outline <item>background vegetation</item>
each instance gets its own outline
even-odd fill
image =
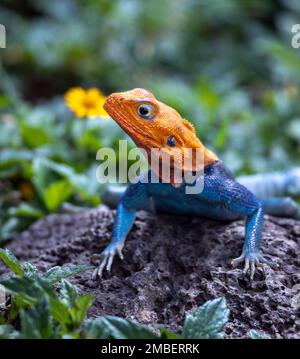
[[[149,1],[129,0],[2,0],[0,7],[0,23],[5,25],[7,30],[7,49],[0,49],[0,242],[5,242],[16,232],[50,212],[58,212],[65,201],[84,206],[94,206],[100,203],[101,188],[95,179],[96,151],[103,146],[117,147],[118,139],[126,137],[111,119],[75,119],[65,106],[63,95],[72,86],[99,87],[105,94],[141,86],[153,91],[159,98],[174,107],[195,124],[199,137],[220,156],[236,174],[260,172],[282,169],[299,164],[300,132],[300,51],[291,47],[292,25],[300,22],[300,2],[296,0],[222,0],[153,0]],[[34,320],[34,307],[27,317],[24,313],[20,316],[24,323]],[[36,300],[33,304],[49,312],[49,303]],[[64,296],[72,289],[64,282]]]
[[[300,96],[299,91],[300,51],[291,47],[291,28],[300,18],[300,3],[296,0],[275,1],[245,0],[210,1],[192,0],[154,0],[148,1],[126,0],[29,0],[23,1],[3,0],[0,6],[0,22],[7,28],[7,49],[1,49],[0,114],[0,208],[1,240],[9,238],[12,232],[49,212],[58,211],[65,200],[82,205],[95,205],[99,203],[99,186],[95,180],[95,152],[102,146],[116,146],[118,139],[125,136],[113,121],[105,119],[74,119],[65,106],[62,95],[72,86],[98,87],[106,94],[135,87],[144,87],[153,91],[159,98],[173,106],[194,123],[200,138],[216,152],[236,174],[268,171],[286,168],[297,163],[300,143]]]

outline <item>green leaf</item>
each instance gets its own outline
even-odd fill
[[[268,337],[263,333],[259,332],[255,330],[250,330],[248,333],[249,338],[252,339],[268,339]]]
[[[222,337],[222,332],[224,327],[228,320],[229,314],[229,310],[227,307],[226,301],[224,297],[221,297],[207,302],[203,305],[193,314],[187,316],[184,323],[183,334],[183,339],[217,339]]]
[[[46,339],[53,338],[54,334],[52,326],[52,319],[50,313],[50,307],[48,298],[44,297],[38,301],[36,305],[35,305],[27,311],[21,309],[20,313],[21,323],[21,339]]]
[[[220,128],[215,138],[214,145],[214,147],[218,150],[222,150],[226,144],[227,137],[228,137],[229,126],[230,122],[228,117],[225,117],[221,123]]]
[[[86,265],[76,265],[70,264],[60,267],[59,266],[52,268],[46,272],[43,278],[41,278],[36,267],[26,261],[23,265],[23,276],[17,276],[2,280],[0,283],[12,296],[11,309],[9,315],[9,320],[14,320],[20,313],[22,330],[21,335],[22,338],[36,338],[69,337],[76,338],[80,337],[81,329],[82,324],[86,317],[87,313],[93,302],[93,294],[89,293],[84,295],[79,295],[75,286],[63,279],[94,267]],[[60,295],[59,296],[52,285],[62,279]],[[56,332],[52,332],[52,322],[55,324]],[[28,307],[30,307],[29,311],[25,311]]]
[[[43,195],[45,205],[47,209],[51,212],[53,212],[57,210],[62,204],[64,202],[69,198],[72,193],[73,192],[72,187],[67,180],[62,180],[51,183],[46,189],[45,187]]]
[[[86,316],[88,310],[93,303],[94,299],[92,292],[85,295],[81,296],[78,292],[76,287],[66,280],[63,279],[61,283],[60,295],[62,296],[61,302],[63,303],[68,310],[67,318],[65,319],[65,323],[71,324],[73,328],[74,327],[80,327]]]
[[[61,283],[60,294],[62,297],[62,298],[67,305],[71,307],[72,306],[76,303],[76,299],[78,296],[77,288],[68,281],[64,279],[62,279]]]
[[[32,181],[35,187],[37,192],[42,200],[44,201],[44,190],[53,182],[58,180],[59,179],[55,174],[55,177],[48,168],[44,165],[44,161],[43,159],[38,157],[39,158],[34,158],[32,166]]]
[[[10,102],[10,98],[7,96],[2,96],[1,94],[0,99],[0,109],[4,108],[4,107],[8,106],[8,105]]]
[[[84,272],[88,270],[93,269],[93,266],[87,265],[83,265],[65,264],[67,265],[60,266],[56,266],[48,270],[43,276],[43,277],[48,283],[53,284],[61,280],[62,279]]]
[[[73,323],[77,326],[80,327],[80,326],[83,322],[86,316],[88,309],[92,306],[94,299],[94,297],[92,293],[91,293],[86,294],[86,295],[78,297],[74,306],[70,310]]]
[[[56,146],[58,142],[63,141],[63,138],[60,137],[62,133],[62,129],[66,132],[65,122],[61,123],[62,121],[58,122],[56,117],[54,113],[54,109],[46,105],[40,105],[29,108],[28,107],[22,111],[19,111],[19,125],[23,139],[23,141],[27,147],[42,147],[49,144]]]
[[[70,323],[71,323],[68,306],[64,303],[56,296],[49,296],[49,300],[51,305],[51,314],[54,320],[56,320],[56,321],[64,326]]]
[[[38,147],[50,142],[50,140],[46,133],[43,129],[26,126],[22,126],[21,128],[21,132],[23,139],[25,143],[29,148],[33,148]]]
[[[0,248],[0,258],[15,274],[20,276],[24,275],[24,272],[22,268],[20,263],[13,253],[8,250],[9,249],[4,249]]]
[[[7,166],[17,165],[21,164],[24,161],[28,161],[32,159],[34,155],[35,154],[31,151],[23,149],[6,149],[0,151],[0,169],[5,168],[9,167]]]
[[[99,189],[99,184],[95,180],[95,173],[88,172],[85,174],[78,173],[71,167],[65,164],[59,163],[43,158],[36,158],[33,163],[33,170],[34,174],[33,181],[38,192],[41,198],[44,200],[44,192],[52,183],[57,181],[60,179],[68,182],[73,192],[75,192],[81,196],[84,200],[90,204],[96,205],[99,204],[100,200],[98,193]],[[51,197],[50,195],[48,205],[51,204]]]
[[[182,339],[182,337],[168,330],[162,326],[160,325],[156,325],[156,326],[160,331],[161,335],[161,339]]]
[[[196,87],[197,93],[202,104],[212,110],[216,109],[216,108],[220,102],[219,96],[215,89],[214,88],[214,84],[207,79],[201,78],[198,82]]]
[[[112,316],[102,316],[104,317],[97,318],[88,322],[86,327],[87,333],[87,338],[100,339],[158,339],[159,337],[144,326],[129,320]]]
[[[43,298],[48,297],[50,304],[51,313],[54,319],[63,324],[70,323],[71,321],[69,313],[69,309],[66,304],[59,300],[55,291],[50,283],[31,273],[31,276],[14,277],[4,280],[0,282],[13,297],[12,305],[13,307],[13,311],[12,318],[16,317],[19,308],[25,308],[28,306],[36,304],[39,300]],[[32,267],[31,269],[33,272],[34,270]]]
[[[20,146],[21,142],[22,142],[20,134],[17,120],[13,117],[10,119],[12,119],[11,123],[6,123],[5,121],[1,121],[0,124],[0,147],[3,148],[9,148],[16,147]]]
[[[17,230],[19,223],[18,219],[14,217],[12,217],[5,221],[4,222],[1,226],[0,229],[0,243],[3,242],[5,242],[10,239],[14,232]]]
[[[11,325],[0,325],[0,339],[17,339],[19,336],[19,332],[15,330],[13,326]]]
[[[53,161],[48,160],[43,162],[44,165],[61,176],[67,179],[76,191],[87,201],[94,201],[94,197],[95,193],[90,193],[90,185],[91,179],[86,175],[75,172],[73,168],[65,164],[57,163]]]
[[[9,214],[12,216],[19,216],[32,218],[37,219],[42,217],[46,214],[44,212],[39,209],[34,207],[27,203],[23,202],[17,207],[13,207],[9,209]]]
[[[28,219],[24,217],[25,218],[9,217],[0,228],[0,243],[8,240],[12,238],[13,234],[26,228],[29,224]]]
[[[37,277],[39,275],[37,267],[28,262],[24,262],[22,266],[26,277]]]
[[[9,293],[17,297],[19,305],[25,306],[26,305],[34,304],[41,298],[48,294],[44,285],[40,278],[28,277],[22,276],[24,277],[13,277],[6,279],[0,281],[0,282],[6,289]]]

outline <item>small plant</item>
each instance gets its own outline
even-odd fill
[[[154,333],[144,326],[133,321],[113,316],[105,316],[94,319],[86,319],[87,313],[93,302],[93,297],[91,293],[81,295],[75,286],[70,283],[66,278],[92,268],[86,265],[71,265],[57,266],[50,269],[45,273],[40,273],[35,266],[27,262],[21,264],[9,250],[0,249],[0,259],[13,271],[14,275],[6,279],[2,279],[0,283],[10,295],[10,301],[0,316],[0,338],[45,339],[55,338],[132,339],[218,339],[223,337],[223,331],[229,317],[229,311],[225,298],[223,297],[208,301],[192,314],[187,315],[184,322],[182,334],[178,335],[157,324],[158,333]],[[255,331],[249,331],[249,337],[257,339],[266,338],[261,334]],[[20,318],[20,325],[17,325],[17,318]]]
[[[95,174],[97,167],[100,163],[96,159],[96,152],[103,147],[117,148],[116,142],[125,136],[117,126],[108,118],[101,105],[105,99],[100,90],[92,89],[88,91],[81,89],[75,89],[75,99],[73,89],[68,95],[67,104],[61,97],[58,103],[39,105],[33,107],[19,99],[8,100],[3,103],[3,97],[0,92],[0,243],[12,238],[13,234],[26,228],[36,220],[45,216],[49,213],[58,213],[66,202],[83,207],[95,207],[101,203],[100,196],[104,186],[98,182]],[[78,94],[82,96],[81,101],[86,107],[75,108],[85,117],[80,119],[74,117],[65,104],[72,105],[76,101]],[[5,121],[5,116],[9,116],[9,121]],[[97,111],[94,104],[98,104]],[[97,119],[92,117],[98,115]],[[82,112],[85,108],[87,112]]]

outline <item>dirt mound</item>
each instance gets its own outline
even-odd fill
[[[154,323],[161,323],[176,332],[180,332],[184,317],[187,312],[193,311],[207,300],[220,296],[225,296],[231,311],[230,320],[226,327],[226,338],[244,337],[250,328],[262,331],[273,337],[284,338],[300,338],[300,309],[292,305],[295,294],[291,289],[300,282],[300,221],[281,219],[266,216],[263,239],[262,250],[267,257],[272,259],[281,267],[276,272],[269,268],[265,269],[265,276],[259,272],[252,283],[243,276],[240,269],[232,269],[229,264],[231,259],[239,255],[242,247],[244,232],[244,221],[238,221],[231,223],[222,223],[195,218],[178,217],[163,215],[154,216],[143,212],[139,212],[133,229],[130,233],[124,249],[125,260],[115,259],[111,275],[105,273],[101,281],[96,282],[91,279],[91,272],[83,273],[71,279],[83,292],[93,291],[96,299],[89,315],[93,317],[103,315],[115,315],[133,319],[150,326]],[[101,205],[99,208],[74,214],[51,215],[37,222],[12,242],[8,247],[22,260],[30,261],[43,270],[66,263],[97,263],[97,256],[110,240],[115,212]],[[0,266],[0,274],[4,272],[4,267]]]

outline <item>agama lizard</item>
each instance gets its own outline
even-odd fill
[[[246,218],[245,239],[241,255],[231,261],[234,266],[244,262],[244,273],[250,272],[251,280],[256,270],[262,268],[264,263],[274,268],[277,266],[262,255],[259,248],[263,229],[264,213],[280,216],[294,217],[300,214],[298,205],[289,197],[284,197],[290,193],[296,194],[300,187],[300,169],[295,169],[289,172],[273,175],[240,178],[242,183],[234,179],[230,172],[214,153],[206,148],[197,137],[193,125],[181,117],[177,111],[156,99],[153,94],[143,89],[135,89],[127,92],[111,94],[107,99],[104,108],[108,113],[132,139],[138,147],[142,148],[149,154],[152,148],[162,149],[175,157],[185,148],[198,149],[202,150],[204,161],[204,186],[202,192],[197,194],[186,194],[186,182],[178,186],[173,183],[167,183],[162,180],[158,183],[145,183],[143,173],[139,180],[131,184],[124,190],[117,190],[116,194],[111,191],[106,199],[110,202],[120,198],[117,210],[111,243],[106,248],[101,254],[100,266],[94,271],[94,277],[101,276],[105,267],[110,272],[113,259],[116,254],[123,260],[122,251],[126,237],[134,222],[136,210],[154,208],[156,213],[163,212],[179,215],[196,216],[225,221]],[[146,176],[153,174],[151,168]],[[191,168],[195,165],[192,160]]]

